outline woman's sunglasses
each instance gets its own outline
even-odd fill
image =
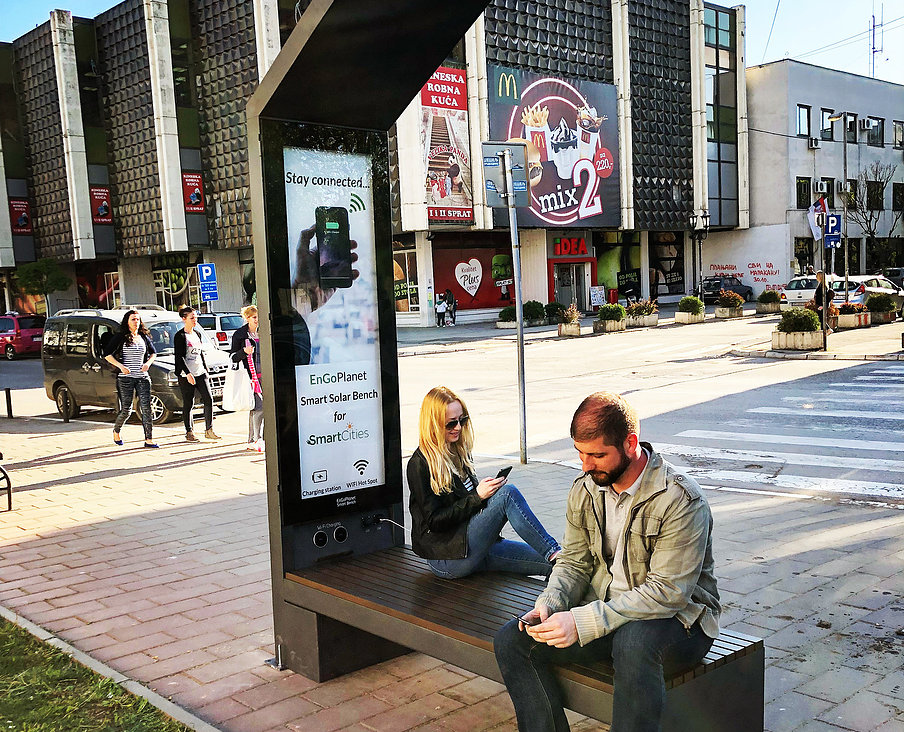
[[[450,431],[456,429],[460,424],[462,427],[469,421],[469,415],[462,415],[461,417],[448,421],[445,425],[446,430]]]

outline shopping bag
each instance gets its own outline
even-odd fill
[[[223,393],[222,406],[223,410],[232,412],[252,410],[254,404],[254,397],[250,377],[246,369],[239,363],[227,370]]]

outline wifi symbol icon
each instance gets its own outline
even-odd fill
[[[365,204],[362,198],[355,193],[351,193],[350,200],[350,211],[353,212],[364,211],[366,208]]]
[[[368,461],[362,459],[354,462],[354,467],[356,468],[360,475],[363,475],[366,469],[369,464]]]

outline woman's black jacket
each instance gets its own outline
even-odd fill
[[[467,528],[470,518],[479,512],[487,503],[479,497],[475,489],[467,490],[459,477],[453,474],[452,492],[436,495],[430,487],[430,469],[425,457],[418,447],[409,461],[407,467],[407,476],[410,493],[409,505],[412,522],[412,547],[417,555],[427,559],[459,559],[467,557]],[[478,482],[475,474],[469,473],[475,487]]]
[[[187,352],[187,348],[186,331],[183,329],[176,333],[173,339],[175,366],[176,375],[180,378],[187,379],[189,372],[185,359]],[[200,355],[205,372],[209,372],[208,371],[202,347]]]
[[[255,365],[259,364],[259,342],[250,338],[248,325],[247,323],[242,326],[233,332],[231,341],[230,354],[231,360],[235,363],[242,363],[250,378],[251,375],[247,355],[244,350],[247,339],[252,341],[255,351],[252,355],[254,359]],[[257,369],[259,377],[260,369]]]

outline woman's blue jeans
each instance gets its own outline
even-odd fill
[[[152,428],[153,424],[151,410],[151,383],[149,378],[117,377],[117,387],[120,409],[115,421],[113,431],[119,433],[121,429],[132,413],[133,394],[137,392],[145,440],[148,443],[152,438]]]
[[[494,646],[497,660],[516,711],[519,732],[566,732],[569,728],[558,683],[551,669],[552,664],[611,661],[614,667],[612,732],[659,732],[665,697],[665,677],[694,667],[708,653],[713,641],[695,624],[688,630],[675,618],[629,622],[608,635],[581,646],[576,643],[566,648],[557,648],[535,641],[524,631],[519,631],[517,619],[509,622],[495,635]]]
[[[549,576],[552,566],[548,560],[551,555],[560,549],[560,545],[544,528],[527,504],[526,500],[513,484],[505,484],[488,501],[487,506],[469,520],[467,533],[468,547],[467,556],[462,559],[440,560],[428,560],[429,567],[437,576],[448,579],[464,577],[478,571],[497,571],[528,575]],[[499,533],[506,523],[510,523],[516,532],[526,543],[507,540],[498,541]]]

